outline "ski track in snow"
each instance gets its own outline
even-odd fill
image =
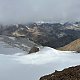
[[[40,77],[44,75],[46,75],[50,73],[52,73],[56,70],[61,70],[68,67],[73,66],[79,65],[80,63],[80,54],[75,54],[75,51],[74,53],[71,51],[59,51],[48,47],[44,47],[44,48],[39,51],[39,52],[27,55],[21,55],[24,53],[17,53],[13,55],[8,55],[0,54],[0,80],[39,80]]]

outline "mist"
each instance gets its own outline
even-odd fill
[[[80,5],[80,0],[0,0],[0,23],[5,24],[12,24],[21,23],[34,22],[38,21],[53,22],[60,22],[75,21],[80,21],[80,9],[79,11]]]

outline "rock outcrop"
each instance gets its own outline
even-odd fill
[[[34,46],[35,47],[32,47],[28,54],[34,53],[39,51],[39,48]]]
[[[41,77],[40,80],[80,80],[80,64],[79,66],[73,67],[68,68],[61,71],[55,71],[54,73]]]

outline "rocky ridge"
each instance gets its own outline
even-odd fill
[[[59,50],[66,51],[75,51],[80,52],[80,38],[76,40],[67,45],[63,46],[65,47],[58,48]]]
[[[78,66],[67,68],[61,71],[56,71],[53,73],[42,77],[38,80],[80,80],[80,65]]]

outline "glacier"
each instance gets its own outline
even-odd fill
[[[41,76],[49,74],[55,71],[56,70],[61,70],[68,67],[73,66],[80,65],[80,54],[77,53],[73,51],[61,51],[48,47],[42,47],[44,48],[40,49],[40,51],[32,54],[24,55],[24,52],[20,52],[13,54],[9,55],[11,54],[5,55],[7,54],[0,54],[0,80],[39,80],[39,79]]]

